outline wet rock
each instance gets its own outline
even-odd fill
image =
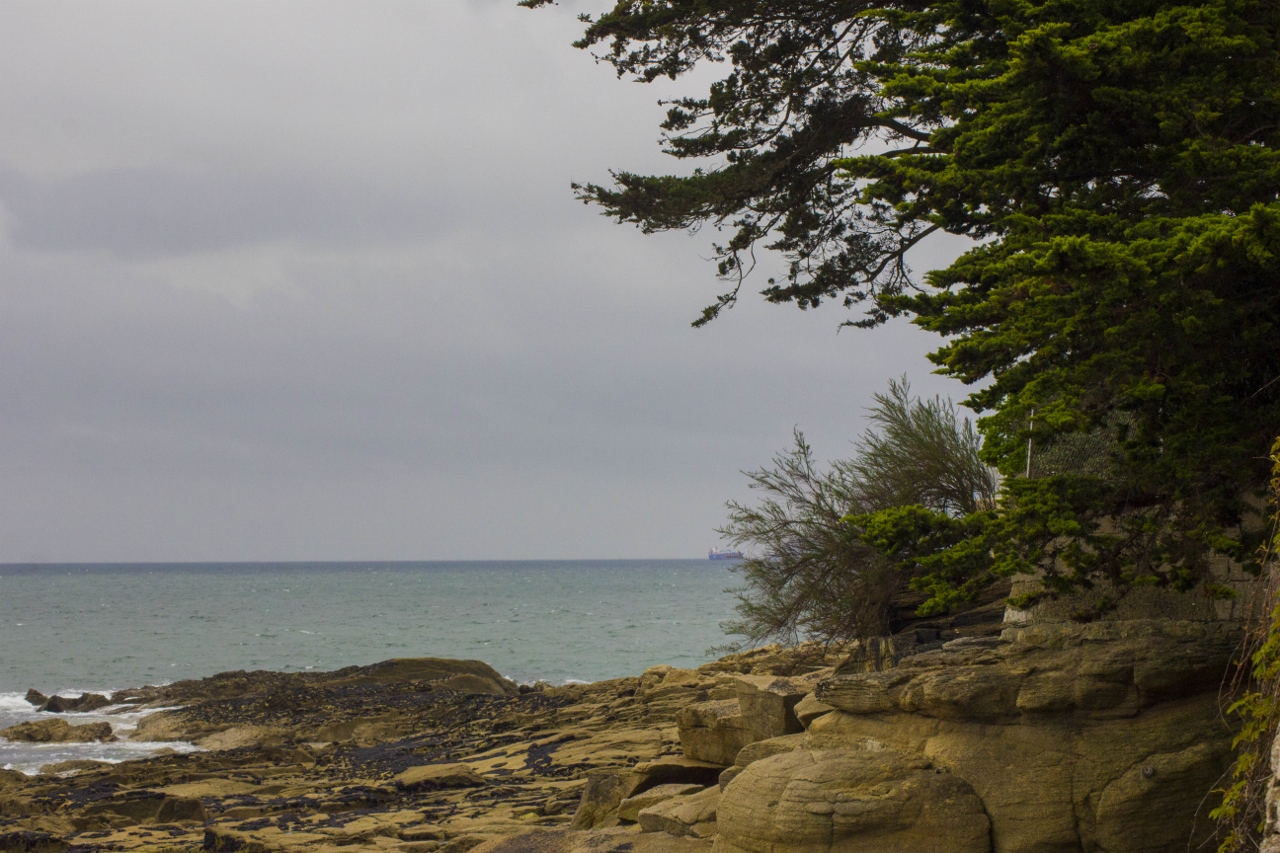
[[[113,704],[106,695],[91,693],[86,693],[76,697],[64,697],[56,695],[47,697],[44,702],[40,704],[39,711],[54,713],[83,712],[90,712]]]
[[[50,719],[20,723],[0,731],[0,736],[16,742],[45,743],[101,742],[115,741],[110,724],[104,722],[73,726],[63,719]]]
[[[43,765],[38,772],[42,775],[69,775],[83,771],[114,766],[107,761],[83,760],[71,760]]]
[[[47,701],[48,697],[31,687],[25,694],[25,700],[30,704],[38,707],[42,705]]]

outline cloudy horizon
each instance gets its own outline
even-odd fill
[[[533,559],[698,557],[717,542],[726,499],[751,499],[741,471],[762,466],[802,428],[823,460],[847,456],[873,394],[904,373],[918,392],[964,397],[965,387],[933,375],[925,354],[940,341],[905,324],[839,332],[843,308],[804,312],[758,299],[768,268],[748,280],[741,304],[701,331],[689,324],[719,291],[706,233],[645,236],[573,200],[570,181],[607,181],[609,168],[670,172],[684,167],[658,152],[659,98],[690,91],[693,83],[631,84],[568,44],[581,32],[575,14],[603,4],[567,2],[531,12],[508,0],[293,0],[209,2],[10,0],[0,38],[0,281],[0,471],[0,562]],[[923,267],[945,261],[957,244],[941,241],[916,259]]]

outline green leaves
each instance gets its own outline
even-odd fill
[[[966,403],[982,414],[983,458],[1007,477],[1004,496],[960,533],[950,521],[924,531],[897,515],[890,527],[921,534],[916,553],[937,607],[1001,572],[1044,571],[1049,592],[1093,582],[1193,584],[1214,552],[1242,556],[1251,550],[1249,513],[1266,480],[1265,451],[1280,421],[1280,287],[1280,4],[1255,0],[1155,3],[1148,0],[911,0],[625,0],[588,26],[580,44],[634,79],[678,78],[700,65],[725,69],[705,96],[690,95],[671,105],[663,147],[673,156],[704,163],[702,170],[678,176],[616,175],[614,186],[585,185],[579,197],[647,231],[717,225],[731,234],[717,249],[718,272],[732,284],[694,325],[709,322],[734,303],[760,245],[788,259],[788,275],[761,288],[765,300],[812,308],[833,300],[864,312],[850,323],[864,327],[903,315],[946,339],[931,357],[940,371],[976,388]],[[919,277],[909,269],[905,255],[940,230],[981,241],[952,264]],[[1083,454],[1089,468],[1074,472],[1059,463]],[[1030,440],[1033,481],[1023,486]]]
[[[964,532],[975,528],[967,515],[993,503],[997,487],[997,477],[978,457],[979,441],[970,422],[960,418],[950,401],[914,399],[905,380],[890,383],[887,393],[877,394],[869,414],[872,425],[861,438],[856,456],[820,469],[803,435],[797,429],[794,448],[775,457],[772,466],[748,473],[751,486],[764,496],[757,505],[729,504],[729,523],[719,532],[748,555],[739,568],[747,585],[739,593],[739,619],[724,627],[754,642],[772,638],[794,641],[806,636],[827,640],[877,636],[892,630],[895,617],[894,599],[920,571],[903,556],[916,532],[955,525]],[[884,518],[872,529],[863,526],[863,513],[888,512]],[[908,537],[909,542],[888,541],[895,535]]]

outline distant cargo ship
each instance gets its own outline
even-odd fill
[[[743,555],[741,551],[725,549],[711,548],[708,554],[708,558],[712,560],[723,560],[742,559]]]

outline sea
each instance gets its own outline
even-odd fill
[[[632,560],[298,563],[0,564],[0,728],[40,717],[24,697],[29,687],[46,694],[77,695],[198,678],[229,670],[322,671],[394,658],[427,656],[483,660],[516,682],[585,682],[632,675],[659,664],[693,668],[715,657],[712,649],[729,641],[719,624],[734,615],[735,562],[702,560]],[[48,764],[84,758],[115,762],[148,755],[161,748],[194,749],[193,745],[128,741],[138,714],[113,714],[109,707],[100,713],[61,715],[73,723],[111,721],[120,743],[33,745],[0,741],[0,767],[31,773]]]

